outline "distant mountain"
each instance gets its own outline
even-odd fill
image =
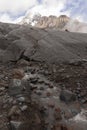
[[[23,19],[19,24],[23,25],[23,24],[27,25],[28,23],[31,27],[32,26],[39,28],[52,28],[61,30],[65,31],[66,30],[72,32],[78,32],[87,33],[87,23],[82,23],[75,19],[74,20],[66,15],[60,15],[59,17],[51,15],[47,17],[48,16],[42,16],[39,14],[34,14],[36,15],[32,14],[28,14],[28,15],[23,18]]]
[[[63,28],[70,20],[70,18],[68,16],[64,15],[62,15],[58,17],[51,15],[47,17],[48,16],[41,16],[40,14],[36,14],[34,15],[28,15],[25,17],[23,19],[20,23],[21,24],[28,24],[36,27],[43,28]]]
[[[78,21],[79,20],[71,20],[64,26],[63,30],[67,30],[66,29],[70,31],[70,32],[74,32],[87,33],[87,23],[83,23]]]

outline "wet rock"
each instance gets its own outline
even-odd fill
[[[71,92],[72,91],[66,90],[62,90],[60,94],[60,100],[63,101],[67,103],[72,103],[70,102],[76,101],[76,95]]]
[[[22,123],[17,121],[10,121],[10,124],[11,130],[18,130],[20,126]]]
[[[22,79],[24,76],[25,75],[23,70],[21,69],[13,69],[12,74],[13,78],[18,79]]]

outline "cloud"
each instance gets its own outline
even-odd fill
[[[34,6],[39,2],[36,0],[31,0],[33,1],[29,0],[0,0],[0,12],[8,12],[14,15],[16,15],[21,12],[23,12],[27,10],[33,6]]]
[[[66,1],[67,0],[52,0],[54,1],[50,0],[41,0],[43,1],[40,0],[39,1],[38,5],[35,6],[28,10],[26,14],[32,13],[35,14],[33,13],[38,13],[38,12],[43,16],[55,15],[58,16],[62,14],[66,14],[69,15],[68,11],[62,12],[61,11],[64,7],[64,5]]]
[[[87,12],[86,10],[87,8],[87,0],[58,0],[0,0],[0,21],[7,22],[12,22],[14,23],[20,21],[23,17],[24,16],[30,13],[41,13],[39,14],[47,16],[50,15],[56,15],[58,16],[62,14],[65,14],[74,18],[80,19],[82,21],[87,20],[87,14],[86,16]]]
[[[14,22],[17,18],[18,20],[20,16],[21,18],[23,14],[24,15],[26,12],[28,10],[39,3],[38,2],[37,0],[31,0],[33,1],[29,0],[0,0],[0,21],[9,22]]]
[[[67,11],[71,12],[70,13],[70,16],[81,20],[81,21],[85,21],[86,23],[87,17],[87,0],[82,1],[84,0],[67,0],[67,1],[63,10],[62,11],[62,12]]]

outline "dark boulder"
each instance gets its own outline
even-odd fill
[[[70,91],[68,90],[62,90],[60,94],[60,100],[65,102],[68,103],[75,101],[76,101],[76,95]]]

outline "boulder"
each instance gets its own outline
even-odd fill
[[[70,91],[68,90],[62,90],[60,94],[60,100],[66,102],[66,103],[70,103],[76,101],[76,95]]]

